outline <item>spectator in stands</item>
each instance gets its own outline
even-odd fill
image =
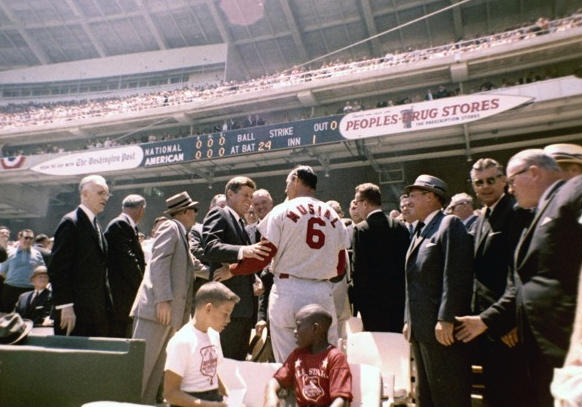
[[[582,146],[571,144],[552,144],[554,145],[549,145],[544,148],[545,153],[551,156],[558,164],[562,172],[562,178],[566,180],[582,174]]]
[[[107,280],[107,245],[96,216],[105,209],[110,196],[106,181],[101,175],[89,175],[82,179],[79,186],[81,204],[73,211],[65,215],[61,220],[55,233],[51,264],[48,269],[53,292],[55,331],[56,335],[93,336],[109,336],[111,309],[111,294]]]
[[[403,334],[411,342],[417,369],[417,401],[419,405],[441,407],[470,407],[471,371],[468,349],[463,343],[455,342],[454,333],[455,316],[466,315],[470,309],[473,281],[472,277],[473,255],[472,239],[462,222],[457,217],[444,215],[442,208],[446,200],[447,186],[441,179],[428,175],[420,175],[413,184],[406,187],[405,191],[413,205],[412,217],[418,221],[406,258],[406,303]]]
[[[582,226],[579,221],[582,210],[582,176],[575,177],[566,182],[561,179],[561,172],[556,162],[542,150],[531,149],[519,152],[510,159],[507,169],[508,184],[520,207],[536,209],[536,214],[532,222],[523,234],[516,248],[514,274],[515,290],[507,290],[502,298],[496,303],[499,325],[507,331],[518,325],[518,332],[505,340],[509,344],[522,343],[525,359],[527,389],[532,399],[530,406],[554,406],[550,391],[553,369],[561,366],[564,362],[572,329],[579,272],[582,261]],[[462,320],[459,329],[459,337],[466,342],[487,331],[487,326],[479,320]]]
[[[1,225],[3,226],[0,226],[0,246],[4,248],[4,249],[8,249],[8,243],[10,239],[10,235],[11,233],[10,229],[6,226]]]
[[[450,203],[446,210],[448,214],[450,210],[450,213],[460,218],[463,222],[468,231],[471,231],[475,221],[476,221],[477,217],[474,213],[473,198],[465,192],[453,195]]]
[[[34,270],[30,278],[34,289],[21,294],[18,299],[15,306],[14,311],[21,315],[22,318],[28,319],[33,321],[34,326],[50,325],[52,322],[49,317],[52,309],[52,291],[47,287],[49,282],[48,272],[46,266],[37,266]]]
[[[368,331],[391,332],[402,332],[404,309],[405,287],[404,261],[409,244],[409,233],[404,225],[392,218],[388,217],[382,212],[381,203],[381,194],[378,185],[366,183],[356,186],[355,191],[355,200],[359,216],[364,219],[354,227],[353,242],[353,256],[354,266],[353,281],[354,285],[353,296],[354,305],[361,313],[364,329]]]
[[[256,116],[255,114],[255,124],[256,126],[260,126],[265,125],[265,120],[257,114]]]
[[[195,222],[197,202],[193,201],[185,191],[166,199],[167,210],[165,212],[171,219],[164,221],[160,226],[154,237],[151,262],[146,270],[131,310],[130,316],[134,318],[132,338],[146,339],[146,348],[143,375],[142,402],[151,404],[159,400],[158,393],[161,384],[165,359],[164,351],[169,340],[177,330],[189,321],[193,298],[192,291],[196,265],[188,249],[187,233]]]
[[[296,329],[297,347],[286,359],[283,365],[269,382],[265,394],[265,407],[276,407],[280,405],[278,394],[281,389],[294,389],[297,404],[301,406],[314,405],[321,405],[337,407],[347,406],[352,399],[351,385],[352,377],[346,357],[340,350],[328,343],[328,331],[332,322],[332,317],[329,312],[319,305],[312,304],[302,307],[296,314]]]
[[[353,110],[353,108],[350,102],[348,101],[346,101],[345,106],[343,108],[343,113],[351,113]]]
[[[439,85],[438,90],[435,94],[434,97],[434,99],[438,99],[447,97],[451,96],[451,93],[446,89],[444,85]]]
[[[129,314],[132,305],[144,275],[146,265],[143,251],[138,238],[138,226],[145,214],[146,204],[145,198],[139,195],[132,194],[125,197],[122,202],[122,212],[108,224],[104,234],[108,245],[108,275],[113,301],[113,314],[111,324],[111,336],[125,338],[131,338],[131,321]]]
[[[167,355],[165,364],[164,385],[164,394],[166,401],[174,406],[210,405],[215,406],[227,406],[222,401],[227,392],[218,374],[219,367],[223,359],[223,354],[219,334],[230,323],[230,316],[236,303],[241,299],[225,286],[218,282],[210,282],[201,287],[198,291],[195,298],[195,308],[193,319],[185,325],[170,339],[166,351]]]
[[[44,262],[47,267],[50,265],[51,256],[51,250],[52,242],[46,234],[38,234],[35,238],[35,243],[33,247],[41,253]]]
[[[33,288],[30,278],[36,266],[45,266],[41,253],[32,247],[34,236],[33,230],[28,229],[24,229],[18,232],[18,247],[10,253],[6,261],[0,264],[0,277],[4,279],[2,290],[0,309],[1,312],[11,312],[21,294]]]

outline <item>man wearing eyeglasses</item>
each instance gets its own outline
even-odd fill
[[[524,378],[527,391],[532,397],[527,406],[540,407],[553,406],[550,384],[554,368],[561,367],[564,362],[572,330],[577,293],[578,278],[582,257],[582,176],[575,177],[566,182],[562,180],[562,174],[556,162],[541,149],[523,150],[510,159],[507,170],[507,178],[510,189],[520,207],[535,209],[536,213],[531,223],[522,235],[517,245],[514,256],[514,285],[509,288],[495,306],[499,311],[497,326],[508,330],[517,325],[519,342],[523,346],[526,374]],[[487,330],[487,326],[472,330],[470,324],[463,324],[461,331],[465,342]]]
[[[109,336],[110,323],[112,308],[111,292],[107,280],[107,245],[97,218],[98,214],[104,211],[110,196],[106,181],[101,175],[89,175],[82,179],[79,186],[81,204],[74,210],[63,217],[55,232],[51,263],[48,270],[53,292],[55,335],[92,336]]]
[[[4,278],[4,284],[2,288],[0,311],[5,312],[12,312],[20,294],[21,294],[34,288],[30,280],[33,270],[40,265],[44,265],[42,255],[39,251],[32,247],[34,236],[33,230],[25,229],[18,232],[18,247],[10,254],[5,262],[0,265],[0,278]]]
[[[456,194],[451,197],[451,201],[445,212],[450,213],[460,218],[463,222],[467,230],[472,233],[472,229],[477,217],[474,213],[473,198],[465,192]]]
[[[513,348],[503,343],[500,337],[506,333],[495,324],[499,311],[494,305],[505,292],[507,278],[512,276],[513,254],[521,233],[531,220],[531,212],[515,206],[516,202],[512,195],[506,193],[507,182],[503,172],[503,166],[492,158],[482,158],[475,162],[470,173],[474,191],[484,207],[475,224],[474,255],[474,290],[472,307],[473,317],[464,316],[459,319],[466,323],[483,324],[489,328],[488,334],[478,338],[473,360],[483,367],[483,376],[485,387],[484,396],[490,406],[517,406],[524,401],[524,387],[519,381],[524,375],[523,362],[519,357],[519,349]],[[457,339],[465,339],[458,330]]]
[[[417,401],[420,406],[449,407],[470,407],[471,369],[467,345],[454,340],[455,316],[468,314],[470,307],[473,281],[472,268],[472,238],[459,218],[445,215],[442,209],[447,200],[447,184],[439,178],[425,174],[418,176],[413,185],[406,186],[405,191],[411,203],[411,218],[417,222],[406,257],[406,296],[403,335],[411,342],[417,368]]]

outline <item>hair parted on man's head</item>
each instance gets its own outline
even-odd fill
[[[360,198],[375,206],[381,206],[381,195],[380,188],[376,185],[372,183],[364,183],[355,187],[355,192],[360,194]]]
[[[215,306],[218,306],[227,302],[232,302],[237,303],[240,301],[240,297],[223,284],[219,282],[212,281],[204,284],[198,289],[194,300],[197,308],[206,304],[210,303]]]
[[[473,165],[471,171],[471,176],[477,171],[482,171],[486,170],[490,168],[496,168],[501,176],[504,174],[504,167],[497,161],[491,158],[479,158]]]
[[[228,191],[232,191],[236,194],[244,185],[252,189],[256,189],[256,185],[254,181],[248,177],[244,176],[236,176],[228,181],[225,187],[225,195],[228,196]]]

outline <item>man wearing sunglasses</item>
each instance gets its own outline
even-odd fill
[[[554,369],[563,365],[572,331],[577,295],[578,276],[582,259],[582,176],[575,177],[566,182],[557,163],[541,149],[530,149],[519,152],[510,159],[507,170],[508,184],[520,207],[535,209],[536,213],[531,223],[522,235],[517,245],[514,256],[514,287],[507,290],[495,306],[499,309],[499,325],[508,329],[517,324],[519,342],[522,346],[527,374],[524,379],[532,400],[526,404],[533,407],[549,407],[555,405],[549,388]],[[473,336],[469,335],[464,340],[470,340]]]
[[[0,277],[4,279],[4,284],[2,288],[2,292],[0,308],[0,312],[12,312],[20,294],[21,294],[34,288],[30,280],[33,270],[40,265],[45,266],[42,255],[39,251],[32,247],[34,236],[33,230],[25,229],[18,232],[18,247],[9,255],[7,260],[0,265]]]
[[[498,328],[495,323],[499,312],[494,305],[504,293],[508,276],[512,276],[513,254],[522,231],[529,223],[532,217],[531,212],[517,207],[514,197],[506,192],[507,184],[502,165],[492,158],[482,158],[475,162],[470,173],[472,183],[475,194],[484,206],[475,224],[474,255],[474,290],[472,308],[473,316],[460,318],[463,322],[462,327],[472,322],[488,327],[488,334],[480,336],[474,349],[473,362],[483,366],[483,376],[485,387],[484,397],[491,406],[517,406],[524,401],[524,386],[519,384],[519,380],[525,375],[522,368],[523,363],[519,358],[519,349],[507,345],[499,338],[506,333]],[[462,329],[456,332],[457,339],[465,340]]]

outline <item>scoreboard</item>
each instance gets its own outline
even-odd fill
[[[246,128],[205,135],[195,136],[169,141],[149,143],[141,145],[144,151],[143,167],[172,164],[177,162],[208,160],[239,155],[272,151],[341,141],[346,139],[339,133],[339,123],[343,115],[337,115],[319,118],[280,124]]]

